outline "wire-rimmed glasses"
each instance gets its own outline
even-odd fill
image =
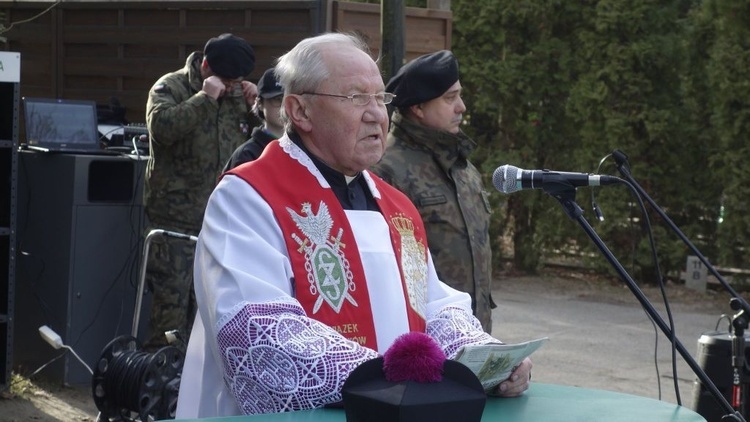
[[[354,105],[360,106],[364,106],[370,103],[370,101],[374,98],[379,105],[385,105],[391,103],[396,96],[395,94],[384,92],[373,94],[360,93],[348,95],[342,95],[322,93],[312,92],[305,92],[301,95],[314,95],[349,99]]]

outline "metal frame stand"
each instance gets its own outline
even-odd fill
[[[133,323],[131,331],[131,335],[137,339],[137,335],[139,326],[143,295],[145,289],[145,285],[150,245],[151,241],[157,236],[164,236],[188,240],[193,242],[197,242],[198,238],[195,236],[185,234],[161,229],[154,229],[148,233],[144,241],[142,260],[142,263],[136,297],[134,312]]]

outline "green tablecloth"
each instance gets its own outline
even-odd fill
[[[654,399],[622,393],[550,384],[532,383],[531,388],[520,398],[488,398],[481,421],[543,422],[547,421],[562,422],[568,421],[583,422],[605,421],[610,422],[660,422],[664,421],[683,422],[705,422],[704,418],[690,409]],[[337,409],[317,409],[310,411],[302,411],[263,415],[201,419],[201,421],[230,422],[345,422],[344,410]],[[184,422],[190,421],[179,419]]]

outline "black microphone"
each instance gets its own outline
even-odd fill
[[[548,170],[524,170],[511,165],[502,165],[496,169],[493,175],[493,184],[497,190],[507,194],[526,189],[542,189],[546,192],[556,192],[562,189],[576,188],[582,186],[602,186],[617,183],[621,181],[619,178],[612,176],[565,172],[559,172]]]

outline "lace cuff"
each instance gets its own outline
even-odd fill
[[[495,343],[501,342],[482,330],[480,322],[469,312],[462,308],[454,306],[449,306],[444,308],[427,320],[426,333],[435,339],[442,348],[448,359],[453,359],[461,348],[467,345]]]
[[[295,301],[280,300],[261,304],[242,304],[237,313],[220,328],[217,339],[224,369],[224,380],[244,414],[272,413],[315,408],[341,400],[341,389],[349,374],[361,363],[378,356],[377,352],[345,338],[327,326],[306,316],[301,306]]]

